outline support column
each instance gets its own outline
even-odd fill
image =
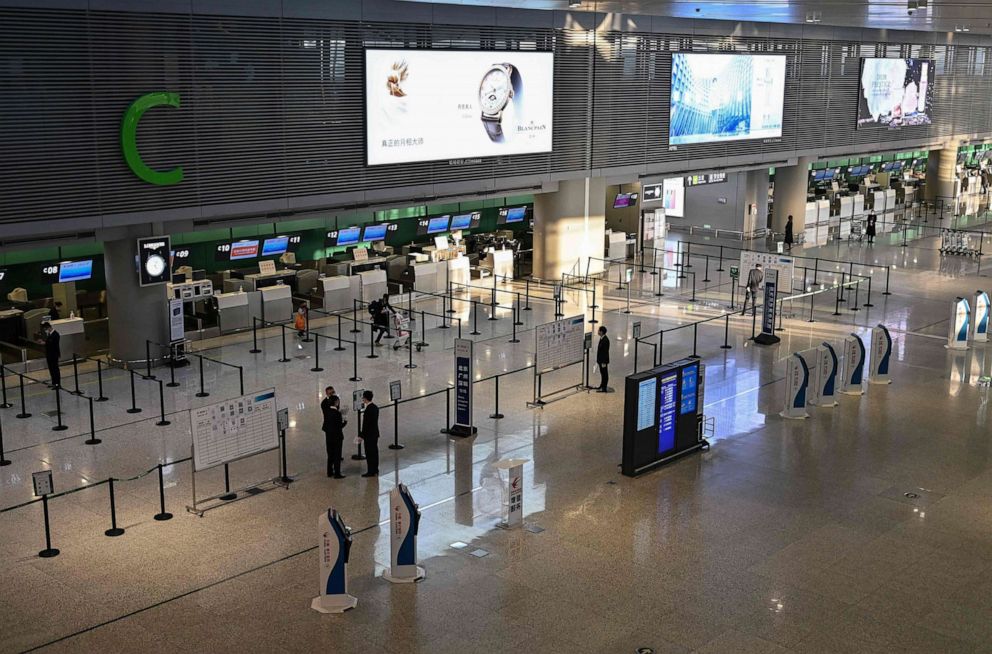
[[[145,339],[165,343],[168,338],[169,313],[165,285],[140,287],[136,265],[137,248],[136,239],[146,233],[116,240],[104,241],[104,264],[106,280],[109,335],[109,352],[112,359],[130,362],[145,361]]]
[[[766,226],[768,211],[768,194],[769,178],[768,167],[755,170],[751,170],[741,174],[743,178],[743,206],[737,209],[743,213],[743,231],[750,232],[757,228],[762,228]],[[753,207],[754,213],[749,212]]]
[[[924,194],[925,199],[929,201],[943,200],[950,203],[957,197],[959,185],[956,172],[957,156],[959,141],[946,142],[941,150],[931,150],[928,155],[925,187]]]
[[[772,230],[777,233],[784,232],[788,216],[792,215],[794,219],[793,224],[794,233],[798,234],[804,229],[807,192],[809,180],[809,166],[813,161],[813,157],[799,157],[795,166],[777,166],[775,172],[775,183],[773,201]]]
[[[604,178],[587,178],[560,182],[558,192],[535,194],[534,209],[534,240],[533,270],[535,276],[547,280],[559,279],[563,272],[585,273],[588,257],[604,258],[606,190]],[[592,261],[589,266],[589,272],[600,272],[603,267],[602,261]]]

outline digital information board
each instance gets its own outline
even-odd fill
[[[637,418],[637,430],[641,431],[649,428],[655,423],[657,379],[653,377],[650,378],[639,382],[638,389]]]
[[[678,373],[675,371],[660,378],[658,425],[658,445],[657,450],[658,454],[664,454],[674,450],[676,441],[676,394],[678,386]]]

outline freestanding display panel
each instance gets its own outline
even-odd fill
[[[968,348],[968,342],[970,318],[970,307],[967,299],[958,296],[952,304],[949,325],[948,342],[946,346],[949,349],[957,349],[964,350]]]
[[[988,332],[990,317],[990,299],[988,294],[984,291],[978,290],[975,295],[974,315],[973,324],[973,342],[980,343],[984,343],[988,341]]]
[[[312,600],[311,608],[322,613],[340,613],[356,607],[359,599],[347,593],[347,568],[352,540],[350,528],[346,526],[340,514],[335,509],[329,509],[318,516],[317,527],[320,563],[319,582],[319,595]]]
[[[871,351],[870,372],[868,382],[874,384],[888,384],[892,381],[889,376],[889,367],[892,350],[892,339],[887,329],[882,324],[878,324],[872,331],[871,338]]]
[[[411,583],[422,580],[426,574],[424,569],[417,564],[417,540],[421,515],[419,508],[405,484],[399,484],[390,490],[390,532],[391,554],[390,568],[384,571],[383,577],[392,583]]]
[[[865,349],[863,343],[857,334],[852,333],[844,340],[844,373],[840,393],[848,395],[863,395],[863,381],[865,358]]]

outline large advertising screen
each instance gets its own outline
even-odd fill
[[[916,59],[864,58],[862,64],[857,127],[896,127],[920,125],[930,125],[932,120],[934,60]]]
[[[782,134],[786,57],[781,55],[674,53],[672,64],[669,139],[670,145],[675,145],[747,139],[779,138]]]
[[[396,49],[368,49],[365,53],[365,90],[367,163],[373,165],[544,152],[552,151],[553,54],[548,52],[457,51]]]

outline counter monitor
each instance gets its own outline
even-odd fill
[[[59,267],[58,278],[59,283],[63,283],[81,281],[90,279],[92,275],[93,260],[83,260],[81,261],[70,261],[62,262]]]
[[[288,250],[289,244],[289,236],[279,236],[269,239],[265,239],[263,243],[261,256],[274,256],[283,254]]]
[[[236,242],[230,245],[230,259],[231,261],[255,258],[258,254],[259,248],[259,241],[257,240],[247,240]]]

